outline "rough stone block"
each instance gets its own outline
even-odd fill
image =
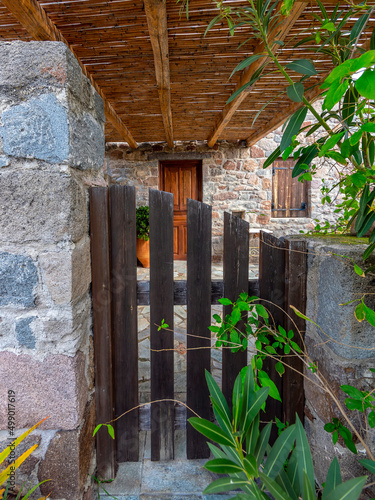
[[[91,461],[93,456],[95,439],[92,436],[95,424],[95,410],[94,399],[87,404],[83,418],[83,423],[80,429],[69,431],[62,431],[58,432],[51,442],[49,446],[44,459],[39,466],[38,477],[39,481],[52,478],[52,482],[41,485],[40,489],[43,495],[47,495],[52,491],[52,498],[61,498],[72,500],[81,500],[88,476],[90,472]]]
[[[17,428],[23,428],[30,427],[47,416],[51,417],[41,426],[41,429],[61,429],[66,430],[75,429],[80,423],[87,400],[88,389],[85,377],[85,356],[80,352],[74,357],[59,355],[46,356],[42,362],[28,355],[17,355],[10,352],[0,352],[0,379],[2,383],[0,389],[0,399],[4,401],[8,390],[14,390],[16,394],[17,422]],[[7,428],[6,413],[1,412],[0,417],[0,429]]]
[[[71,151],[69,163],[70,165],[79,169],[93,169],[98,170],[103,167],[104,162],[105,148],[104,128],[102,124],[98,123],[91,114],[82,111],[78,116],[72,113],[70,116],[70,149]]]
[[[88,238],[84,238],[77,243],[72,251],[48,252],[41,254],[39,258],[43,277],[45,281],[52,299],[57,304],[61,304],[73,302],[83,296],[87,291],[91,282],[90,253],[90,242]]]
[[[38,281],[37,269],[32,259],[27,256],[4,252],[0,254],[0,306],[5,306],[10,304],[25,307],[34,307],[35,296],[34,291]]]
[[[369,307],[375,307],[373,292],[375,284],[375,278],[369,274],[366,278],[358,276],[354,271],[353,261],[363,267],[362,254],[366,245],[357,244],[355,239],[346,238],[346,243],[338,244],[335,238],[325,238],[324,241],[309,239],[309,245],[310,257],[307,284],[307,314],[319,325],[322,330],[318,329],[311,323],[306,324],[308,331],[316,332],[332,351],[339,356],[349,359],[368,359],[374,357],[373,342],[373,327],[365,321],[359,323],[354,316],[354,304],[343,306],[339,305],[362,297],[365,292],[370,292],[365,301]],[[337,255],[343,255],[349,258],[336,257]]]
[[[16,322],[15,329],[16,333],[16,337],[20,345],[26,347],[30,349],[35,349],[36,341],[34,333],[31,328],[30,325],[36,317],[30,317],[21,319]]]
[[[68,159],[69,151],[69,139],[67,111],[56,98],[53,94],[43,94],[37,98],[32,99],[25,103],[11,107],[2,114],[2,125],[1,134],[3,141],[3,148],[5,153],[11,156],[20,157],[34,158],[48,161],[52,163],[61,163]]]
[[[30,241],[53,242],[70,239],[76,241],[88,232],[86,192],[73,177],[67,174],[49,173],[42,171],[13,171],[7,170],[0,172],[0,190],[1,194],[0,207],[0,219],[2,223],[2,230],[0,234],[0,241],[23,244]]]

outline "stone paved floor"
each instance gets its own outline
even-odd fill
[[[142,431],[140,435],[141,455],[143,459],[139,462],[130,462],[120,464],[116,479],[112,483],[104,485],[109,495],[100,492],[100,498],[107,499],[114,497],[118,500],[227,500],[236,494],[202,495],[203,490],[215,479],[219,477],[202,468],[206,460],[186,460],[185,431],[175,431],[175,461],[154,462],[150,461],[150,432]]]
[[[167,462],[151,462],[150,457],[150,431],[140,431],[140,461],[120,464],[116,479],[112,483],[104,485],[109,495],[100,493],[100,498],[107,499],[114,497],[120,500],[225,500],[233,498],[236,494],[210,495],[202,495],[203,491],[217,476],[202,468],[206,460],[186,460],[186,430],[175,430],[175,460]],[[138,306],[139,371],[140,402],[150,402],[150,306]],[[175,397],[182,401],[186,399],[186,306],[175,306],[174,326],[175,338]],[[221,351],[214,348],[211,352],[212,362],[212,372],[221,386]],[[186,262],[176,261],[174,268],[175,280],[186,279]],[[218,280],[223,278],[223,270],[221,265],[212,265],[212,280]],[[149,280],[149,269],[138,268],[138,280]],[[259,275],[256,266],[250,268],[250,279],[254,279]],[[212,306],[212,314],[221,312],[222,306]]]

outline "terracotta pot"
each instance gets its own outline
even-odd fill
[[[142,239],[138,238],[137,241],[136,249],[137,255],[138,260],[139,260],[144,268],[148,268],[150,265],[150,258],[149,241],[146,241]]]

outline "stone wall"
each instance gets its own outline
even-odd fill
[[[0,119],[0,218],[1,224],[0,243],[0,440],[2,450],[9,442],[7,405],[8,391],[15,391],[15,426],[17,434],[44,418],[49,417],[27,440],[28,445],[38,443],[39,447],[23,465],[16,477],[16,484],[21,485],[26,477],[33,484],[46,479],[53,481],[40,486],[41,494],[51,493],[50,499],[80,500],[85,490],[90,495],[90,474],[93,470],[94,444],[92,433],[95,417],[93,386],[93,361],[90,286],[91,281],[87,183],[102,182],[102,169],[104,158],[104,113],[103,102],[83,75],[77,61],[63,43],[47,42],[18,42],[0,43]]]
[[[374,290],[375,278],[370,274],[366,278],[358,276],[354,271],[353,261],[363,267],[362,254],[366,246],[360,243],[354,238],[322,237],[308,239],[307,310],[306,314],[320,326],[321,330],[311,323],[307,322],[305,339],[308,354],[328,383],[331,390],[344,406],[345,395],[339,386],[343,384],[353,385],[361,390],[374,390],[375,374],[369,370],[375,367],[374,336],[374,328],[365,321],[359,323],[354,316],[355,303],[341,305],[360,298],[367,292],[365,302],[370,307],[375,308]],[[358,457],[346,448],[340,438],[336,445],[332,445],[332,436],[324,431],[324,425],[336,417],[345,424],[341,414],[329,395],[310,382],[305,382],[306,408],[305,426],[311,446],[317,479],[320,484],[325,481],[329,465],[334,456],[338,457],[344,477],[348,479],[355,476],[368,475],[367,471],[360,466],[357,459],[366,457],[362,444],[357,443]],[[357,428],[362,428],[363,437],[374,454],[375,451],[375,430],[365,430],[357,412],[347,410],[348,415]],[[363,498],[371,498],[375,493],[369,491]],[[307,375],[316,382],[313,373],[307,370]],[[349,259],[337,256],[346,255]]]
[[[279,128],[250,148],[221,141],[212,148],[208,148],[205,142],[176,143],[172,151],[166,144],[141,144],[137,150],[132,150],[122,143],[107,143],[106,164],[106,172],[112,182],[136,186],[138,205],[148,204],[148,188],[159,189],[159,160],[201,159],[203,168],[203,201],[213,206],[213,254],[216,261],[222,257],[223,233],[223,211],[243,211],[245,219],[249,221],[252,235],[251,240],[252,253],[256,256],[259,242],[257,235],[260,229],[270,230],[277,236],[297,233],[311,230],[315,225],[314,219],[334,221],[334,215],[331,208],[320,204],[322,180],[328,185],[332,185],[337,179],[337,172],[329,165],[321,165],[309,186],[309,218],[272,218],[271,208],[272,192],[272,168],[262,169],[266,159],[280,143],[282,133]],[[310,140],[302,137],[301,142],[306,143]],[[257,256],[252,262],[257,263]]]

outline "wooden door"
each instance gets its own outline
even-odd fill
[[[202,201],[202,174],[201,161],[195,161],[188,160],[184,161],[167,161],[161,162],[160,181],[160,189],[174,194],[174,224],[173,228],[174,240],[174,259],[179,260],[186,260],[187,256],[187,198]]]

